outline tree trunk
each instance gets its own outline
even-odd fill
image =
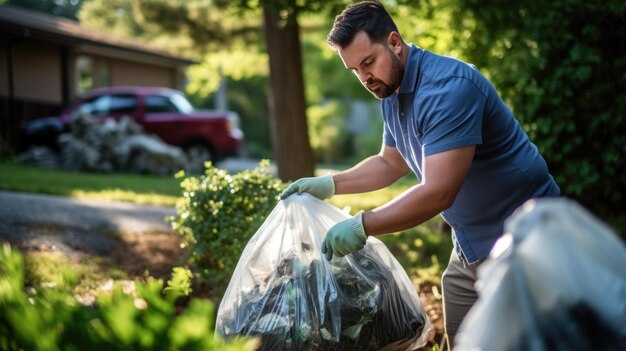
[[[264,25],[265,35],[270,64],[270,91],[269,96],[270,126],[274,157],[277,163],[279,179],[286,181],[314,175],[314,160],[309,141],[305,108],[306,108],[305,100],[298,24],[295,16],[291,17],[287,23],[283,23],[277,13],[271,7],[265,7],[264,12]]]

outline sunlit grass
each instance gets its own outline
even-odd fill
[[[97,288],[105,282],[111,279],[117,280],[126,278],[126,274],[119,270],[104,264],[101,258],[94,257],[87,259],[73,260],[61,252],[55,251],[30,251],[24,254],[25,270],[25,284],[35,288],[48,286],[69,289],[74,291],[78,294],[85,293]]]
[[[174,176],[168,177],[112,173],[90,173],[51,169],[45,169],[21,164],[9,161],[0,161],[0,189],[5,190],[66,196],[77,198],[93,198],[107,200],[125,201],[134,203],[154,205],[173,206],[180,195],[179,180],[174,178]]]
[[[171,196],[152,193],[139,193],[132,191],[117,189],[105,189],[101,190],[92,190],[94,191],[78,190],[72,191],[69,195],[70,197],[79,198],[95,198],[103,200],[131,202],[131,203],[148,205],[167,206],[174,206],[178,198],[177,196]]]

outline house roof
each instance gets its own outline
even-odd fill
[[[178,56],[173,55],[165,50],[158,49],[137,41],[112,35],[104,32],[81,26],[78,22],[63,18],[49,15],[12,6],[8,5],[0,5],[0,32],[10,33],[17,37],[30,38],[77,47],[85,51],[90,51],[112,56],[126,56],[130,55],[147,57],[171,64],[182,65],[188,65],[194,63],[194,61]]]

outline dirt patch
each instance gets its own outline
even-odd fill
[[[135,235],[125,235],[121,237],[111,234],[77,228],[4,222],[0,224],[0,242],[4,241],[24,252],[60,252],[73,262],[78,262],[99,256],[103,268],[115,268],[125,273],[129,279],[150,275],[157,278],[168,279],[173,267],[183,265],[185,260],[185,251],[180,248],[181,238],[173,232]]]
[[[108,256],[115,248],[119,246],[119,241],[111,236],[78,228],[66,227],[61,228],[51,225],[39,225],[5,222],[0,223],[0,241],[4,241],[24,252],[36,251],[41,252],[61,252],[71,260],[76,261],[87,258],[91,256]]]
[[[180,248],[181,240],[180,236],[172,233],[157,233],[153,234],[149,234],[126,236],[118,247],[111,256],[113,263],[115,267],[124,271],[131,277],[135,277],[148,275],[166,280],[169,279],[173,267],[185,265],[185,251]]]

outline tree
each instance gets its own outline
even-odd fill
[[[263,10],[265,34],[270,63],[270,126],[274,153],[278,167],[279,177],[283,180],[294,180],[301,177],[314,175],[314,159],[308,136],[301,53],[297,16],[290,16],[283,20],[278,13],[278,9],[270,5],[266,5]]]
[[[63,17],[73,20],[77,20],[77,14],[82,4],[82,0],[7,0],[0,0],[0,4],[4,3],[15,6],[52,15]]]

